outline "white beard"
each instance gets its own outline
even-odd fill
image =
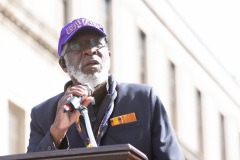
[[[86,74],[82,72],[82,65],[80,62],[79,66],[75,67],[70,65],[68,60],[67,56],[64,56],[67,68],[67,71],[70,77],[74,77],[78,82],[78,83],[86,85],[86,84],[93,89],[100,84],[101,84],[107,80],[108,78],[108,72],[110,68],[110,59],[107,60],[105,64],[102,64],[102,70],[100,72],[96,72],[93,74]]]

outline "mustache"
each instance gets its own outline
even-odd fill
[[[82,67],[86,66],[90,64],[102,64],[102,59],[100,57],[96,56],[92,56],[92,57],[86,59],[82,62],[80,62],[80,64],[74,69],[80,69],[78,70],[82,71]]]

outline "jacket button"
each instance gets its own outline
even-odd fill
[[[51,146],[48,146],[47,150],[50,151],[51,150]]]

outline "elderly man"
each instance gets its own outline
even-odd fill
[[[101,25],[85,18],[80,18],[74,20],[63,28],[61,32],[58,48],[58,53],[60,57],[59,63],[63,70],[70,76],[71,80],[65,84],[64,92],[49,99],[33,108],[31,114],[31,130],[28,149],[29,152],[86,147],[92,146],[88,136],[84,119],[77,108],[70,113],[64,113],[63,109],[66,105],[67,101],[72,97],[85,97],[80,106],[87,106],[93,134],[96,140],[98,146],[129,143],[144,153],[150,159],[171,159],[180,160],[184,158],[169,120],[166,112],[159,98],[151,86],[140,84],[131,84],[116,82],[113,76],[108,74],[110,63],[111,54],[107,45],[107,37]],[[93,89],[93,94],[88,97],[86,84]]]

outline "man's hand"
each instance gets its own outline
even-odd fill
[[[72,95],[81,97],[82,96],[87,97],[81,104],[81,105],[86,106],[90,105],[89,104],[93,99],[93,97],[88,97],[87,96],[87,90],[84,86],[78,85],[69,89],[65,94],[59,101],[58,103],[56,115],[54,123],[52,124],[50,128],[50,132],[56,147],[59,148],[62,141],[66,134],[68,129],[77,119],[80,115],[80,112],[77,110],[71,113],[63,113],[63,108],[68,98],[74,96]]]

